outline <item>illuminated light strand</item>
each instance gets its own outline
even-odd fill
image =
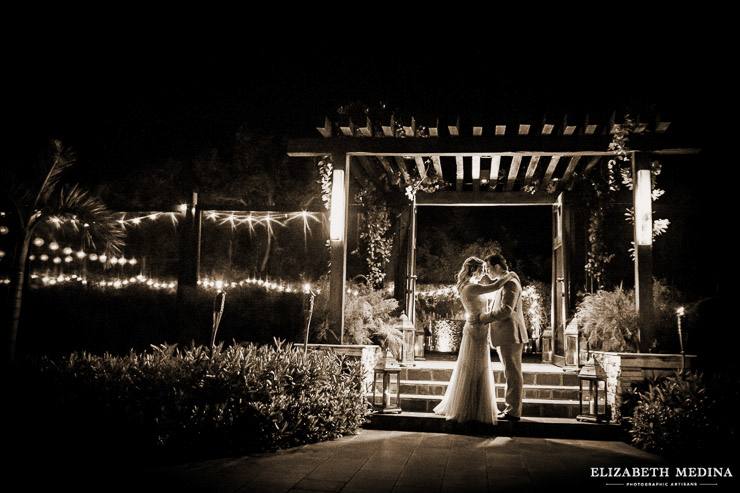
[[[75,256],[79,261],[87,258],[91,261],[104,263],[108,261],[114,265],[134,265],[138,264],[138,260],[136,258],[116,257],[110,257],[110,260],[105,254],[87,253],[81,250],[76,252],[72,251],[71,249],[65,248],[63,253],[66,254],[63,260],[68,263],[74,260]],[[35,254],[31,254],[28,258],[32,261],[38,260],[45,262],[50,258],[47,254],[42,254],[38,256]],[[53,258],[54,263],[58,263],[57,258],[62,259],[61,255]],[[56,248],[49,248],[53,251],[57,251],[58,247]]]
[[[283,281],[273,281],[260,279],[252,277],[238,281],[228,281],[205,278],[197,281],[197,285],[207,288],[223,289],[228,288],[232,288],[248,286],[255,286],[263,289],[267,291],[273,291],[289,293],[309,293],[311,292],[320,293],[321,289],[313,287],[310,283],[299,283]]]

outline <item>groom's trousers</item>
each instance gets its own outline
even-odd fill
[[[519,343],[517,344],[508,344],[497,347],[498,354],[504,367],[504,376],[506,380],[505,395],[505,407],[504,411],[514,416],[518,417],[522,417],[523,378],[522,371],[522,355],[524,344]]]

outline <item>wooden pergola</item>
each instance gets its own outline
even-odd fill
[[[330,327],[335,333],[342,334],[347,255],[347,218],[350,201],[350,187],[365,187],[371,184],[382,189],[397,187],[404,198],[404,188],[425,179],[450,184],[432,193],[418,191],[413,200],[407,198],[396,240],[402,266],[396,272],[396,298],[405,303],[406,313],[414,317],[416,211],[419,206],[549,206],[553,211],[552,326],[554,335],[556,362],[562,357],[562,341],[572,299],[577,287],[572,267],[581,261],[574,243],[574,213],[569,195],[577,178],[601,169],[615,154],[609,148],[617,125],[623,122],[615,112],[605,117],[563,115],[557,118],[545,115],[535,120],[497,121],[493,118],[463,122],[458,116],[445,121],[440,118],[411,117],[399,122],[392,116],[388,122],[355,121],[346,117],[333,122],[328,117],[317,129],[321,137],[290,140],[288,147],[288,156],[329,158],[338,173],[333,178],[342,180],[344,194],[341,235],[331,240]],[[652,212],[650,200],[639,202],[649,184],[636,179],[632,199],[638,210],[635,232],[636,241],[635,284],[637,306],[641,323],[641,342],[644,351],[653,337],[653,284],[651,234],[646,241],[638,229],[648,221],[652,233]],[[677,126],[654,115],[646,122],[638,120],[630,136],[629,146],[633,175],[637,177],[640,170],[649,170],[655,156],[675,154],[696,154],[699,150],[673,129]]]

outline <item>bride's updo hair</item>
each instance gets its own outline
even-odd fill
[[[482,269],[485,263],[482,259],[472,256],[466,259],[457,275],[457,282],[455,288],[459,295],[462,287],[472,277]]]

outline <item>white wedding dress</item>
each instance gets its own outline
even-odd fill
[[[465,322],[465,324],[456,364],[447,389],[441,402],[433,409],[434,413],[445,416],[449,420],[461,422],[474,421],[489,424],[497,424],[497,410],[494,380],[490,363],[490,354],[488,338],[488,324]],[[486,296],[466,296],[463,287],[461,300],[467,314],[481,313],[486,305]]]

